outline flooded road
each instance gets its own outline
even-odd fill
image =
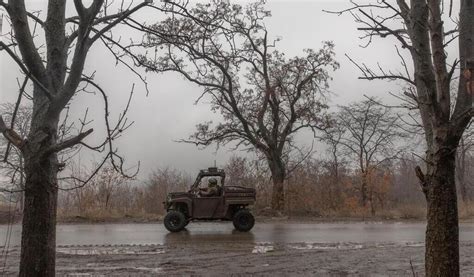
[[[73,224],[57,225],[57,275],[62,276],[148,276],[152,275],[175,276],[191,275],[206,276],[226,276],[234,274],[268,276],[310,275],[323,276],[412,276],[414,271],[422,277],[424,264],[424,223],[322,223],[266,222],[257,224],[250,233],[235,232],[231,223],[191,223],[185,231],[178,233],[168,233],[161,224]],[[460,240],[461,272],[463,276],[474,276],[474,223],[460,224]],[[16,276],[18,272],[20,232],[20,226],[16,225],[12,229],[6,264],[0,264],[0,275]],[[2,247],[7,239],[7,226],[0,226],[0,252],[4,253]]]
[[[260,243],[291,243],[308,242],[313,243],[334,242],[356,242],[360,243],[379,242],[391,242],[395,243],[414,242],[423,242],[426,227],[425,223],[298,223],[285,222],[279,223],[257,223],[254,229],[248,233],[235,232],[231,223],[209,223],[201,222],[188,224],[187,231],[176,234],[170,234],[161,223],[157,224],[71,224],[57,225],[57,245],[132,244],[162,244],[173,242],[226,241],[236,241]],[[474,242],[474,223],[460,224],[460,240]],[[10,240],[10,246],[20,245],[21,225],[14,225]],[[7,231],[7,225],[0,225],[0,243],[5,242]]]

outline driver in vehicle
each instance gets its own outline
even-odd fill
[[[201,196],[209,197],[214,196],[218,196],[218,191],[217,180],[214,178],[210,178],[208,181],[208,187],[206,188],[200,188],[200,192],[199,192]]]

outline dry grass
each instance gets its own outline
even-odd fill
[[[459,218],[463,220],[469,220],[474,219],[474,202],[470,202],[464,203],[461,202],[459,205]]]
[[[20,220],[21,216],[20,212],[17,210],[15,210],[15,206],[2,203],[0,203],[0,224],[5,224],[13,222],[17,222]]]
[[[394,218],[403,219],[409,219],[424,220],[426,217],[426,206],[423,204],[403,204],[391,211],[393,213],[394,217]]]
[[[286,214],[291,217],[327,220],[336,220],[340,219],[349,220],[353,219],[358,220],[362,219],[367,220],[426,220],[426,206],[423,204],[403,204],[396,207],[377,211],[376,216],[371,216],[369,209],[360,207],[348,209],[343,208],[337,211],[326,211],[322,213],[310,212],[299,213],[295,211],[291,211]],[[100,209],[91,209],[82,213],[66,212],[60,209],[58,211],[58,222],[67,223],[75,223],[82,222],[86,223],[115,222],[154,222],[162,220],[163,214],[150,213],[144,212],[137,212],[125,213],[113,210],[109,211],[105,211]],[[469,220],[474,220],[474,202],[468,203],[460,203],[459,208],[459,218],[464,221]],[[269,207],[262,209],[254,209],[255,216],[272,217],[277,216]],[[0,206],[0,215],[4,214],[8,211],[8,207]]]
[[[106,211],[99,209],[94,210],[89,210],[82,213],[70,213],[58,210],[58,222],[70,223],[77,222],[91,222],[95,223],[104,222],[153,222],[161,220],[163,216],[161,215],[142,212],[123,213],[115,211]]]

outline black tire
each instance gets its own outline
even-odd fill
[[[255,220],[253,215],[247,210],[243,209],[236,212],[233,217],[233,224],[236,230],[244,232],[246,232],[250,231],[253,227],[255,223]]]
[[[173,210],[168,212],[164,219],[164,224],[166,229],[171,232],[178,232],[183,230],[187,224],[187,221],[185,216],[182,212]]]

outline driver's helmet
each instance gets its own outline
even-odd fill
[[[214,178],[210,178],[208,181],[209,187],[213,187],[217,186],[217,179]]]

